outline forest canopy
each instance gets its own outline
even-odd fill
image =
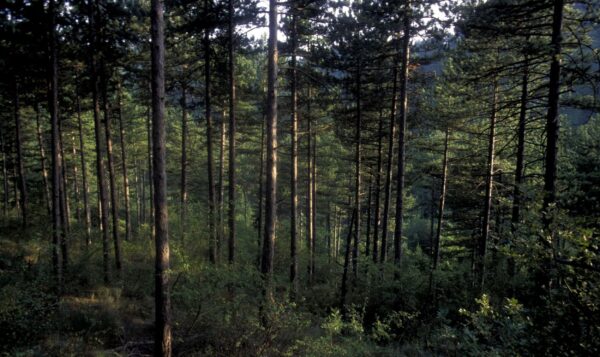
[[[263,0],[5,0],[0,2],[0,193],[0,351],[3,355],[308,356],[488,355],[600,355],[600,4],[594,0]]]

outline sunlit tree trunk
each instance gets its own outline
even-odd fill
[[[155,228],[155,246],[156,250],[155,261],[155,343],[154,352],[156,356],[170,357],[172,353],[170,300],[168,272],[169,268],[169,249],[167,195],[166,158],[165,103],[165,81],[164,58],[165,54],[164,37],[163,0],[151,0],[151,36],[152,44],[151,48],[152,78],[151,84],[152,92],[152,125],[153,149],[153,165]]]
[[[291,60],[290,78],[291,92],[291,159],[291,200],[290,223],[290,256],[291,260],[290,271],[290,281],[292,289],[293,299],[297,296],[299,287],[298,278],[298,182],[298,115],[297,74],[297,59],[296,55],[297,47],[297,18],[295,5],[293,1],[290,6],[290,10],[292,14],[291,31],[291,49],[292,53]]]

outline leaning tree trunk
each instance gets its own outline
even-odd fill
[[[36,131],[41,163],[42,174],[44,190],[44,196],[47,210],[50,216],[52,212],[50,190],[48,180],[48,173],[46,161],[46,158],[40,121],[39,105],[40,104],[36,103],[34,109],[35,109],[36,125]]]
[[[447,185],[448,158],[449,142],[449,127],[446,127],[445,135],[444,148],[443,160],[442,165],[442,173],[440,195],[439,199],[437,228],[436,235],[434,243],[433,256],[433,270],[436,270],[439,261],[440,253],[440,249],[442,228]]]
[[[216,263],[217,259],[216,251],[215,200],[214,167],[213,155],[211,105],[211,95],[210,91],[211,87],[210,58],[210,30],[207,28],[204,35],[204,60],[205,64],[204,68],[205,86],[205,115],[206,119],[207,153],[208,188],[209,212],[208,222],[209,230],[209,259],[212,263]],[[204,0],[205,11],[208,11],[209,0]]]
[[[112,138],[112,119],[107,94],[108,78],[104,78],[103,83],[103,88],[104,120],[106,145],[108,165],[110,196],[110,204],[112,216],[112,232],[115,257],[115,264],[117,272],[120,278],[122,272],[122,267],[120,241],[119,230],[119,223],[118,203],[116,189],[116,181],[114,165],[114,160]],[[103,76],[107,76],[105,72]]]
[[[400,105],[398,123],[399,132],[398,149],[397,177],[396,208],[395,216],[396,224],[394,234],[394,262],[399,269],[401,263],[404,208],[405,165],[405,137],[407,113],[407,90],[410,43],[411,19],[409,15],[411,5],[410,0],[406,0],[405,9],[406,11],[403,22],[403,27],[404,33],[402,45],[402,53],[400,79],[400,96],[399,101]]]
[[[479,290],[482,290],[484,285],[485,265],[486,249],[490,231],[490,219],[492,200],[492,195],[495,153],[495,126],[496,126],[498,86],[496,79],[493,85],[493,91],[492,106],[490,120],[490,130],[488,138],[488,152],[486,174],[486,185],[484,207],[482,223],[482,232],[477,243],[477,250],[475,266],[476,271],[476,283]]]
[[[228,3],[229,16],[228,21],[228,53],[229,59],[228,64],[229,84],[228,82],[229,90],[229,170],[228,174],[229,178],[228,197],[228,225],[229,229],[228,250],[228,260],[231,265],[235,259],[236,223],[235,219],[236,211],[236,173],[235,175],[236,166],[235,162],[236,158],[236,147],[235,142],[236,128],[235,105],[236,100],[234,50],[234,0],[229,0]]]
[[[392,180],[394,142],[396,134],[396,118],[397,96],[398,63],[397,56],[394,60],[392,79],[393,81],[391,107],[388,146],[384,192],[385,195],[382,222],[381,250],[380,260],[381,264],[385,262],[387,258],[387,241],[389,225],[390,208],[391,204],[392,186],[391,182]]]
[[[156,250],[155,261],[155,355],[168,357],[172,354],[170,301],[168,273],[169,269],[169,250],[167,196],[166,155],[165,104],[165,81],[164,58],[165,53],[164,38],[163,0],[151,0],[151,31],[152,45],[151,49],[152,77],[151,85],[152,91],[152,125],[153,149],[153,165],[155,228],[155,246]]]
[[[20,201],[22,224],[23,228],[27,227],[29,222],[28,211],[28,197],[24,164],[24,160],[22,146],[22,133],[20,113],[19,83],[17,78],[15,76],[14,91],[14,103],[15,137],[17,163],[18,177],[18,187],[20,194]]]
[[[125,132],[123,122],[123,113],[122,93],[121,82],[119,79],[117,93],[118,119],[120,136],[121,158],[123,181],[123,190],[125,206],[125,240],[128,241],[131,239],[131,218],[130,195],[129,180],[128,175],[127,164]]]

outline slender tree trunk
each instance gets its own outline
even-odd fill
[[[349,226],[348,234],[346,240],[345,252],[344,257],[343,272],[341,286],[341,291],[340,306],[344,315],[346,312],[346,299],[348,291],[348,276],[350,259],[352,240],[354,223],[356,216],[356,208],[354,208],[352,214]]]
[[[361,137],[362,117],[361,100],[362,102],[361,93],[362,86],[361,75],[361,63],[359,59],[357,64],[356,83],[356,88],[357,92],[356,97],[356,112],[355,135],[355,141],[356,145],[355,154],[355,190],[354,194],[355,204],[355,236],[352,253],[352,264],[354,277],[356,280],[358,269],[359,247],[360,242],[361,228],[361,158],[362,145],[361,144],[362,139]]]
[[[112,232],[115,256],[115,265],[117,273],[120,277],[122,273],[122,267],[120,241],[119,228],[119,219],[116,181],[114,165],[114,161],[112,137],[112,125],[111,110],[107,94],[108,78],[105,77],[102,81],[103,88],[102,92],[104,111],[104,121],[106,145],[108,164],[109,183],[110,195],[110,204],[112,216]],[[105,72],[103,76],[108,76]]]
[[[42,174],[44,189],[44,197],[47,209],[50,216],[52,212],[51,203],[51,198],[49,185],[48,178],[48,172],[47,168],[45,151],[44,146],[42,132],[40,122],[39,105],[40,104],[36,103],[34,109],[35,109],[36,127],[37,139],[39,148],[41,165],[42,170]]]
[[[48,106],[50,111],[51,125],[51,153],[52,175],[52,226],[53,230],[52,239],[52,258],[53,274],[56,281],[59,293],[61,293],[63,281],[62,276],[62,268],[59,256],[59,249],[60,235],[63,230],[61,225],[60,212],[60,158],[59,139],[60,135],[58,113],[58,63],[56,46],[55,23],[55,0],[50,0],[49,6],[50,26],[50,88],[48,98]]]
[[[476,265],[475,263],[477,281],[476,282],[478,289],[482,290],[484,285],[485,265],[485,259],[487,246],[487,242],[489,238],[490,228],[490,219],[492,200],[492,195],[494,168],[495,148],[495,129],[496,123],[498,86],[497,81],[494,81],[493,90],[492,107],[490,119],[490,128],[488,144],[488,151],[486,179],[486,185],[484,207],[482,225],[482,232],[477,244]]]
[[[204,36],[204,50],[205,74],[205,107],[207,146],[207,154],[208,186],[209,212],[208,222],[209,228],[209,260],[213,263],[215,263],[217,259],[216,252],[215,201],[215,188],[213,171],[214,172],[212,128],[211,107],[211,95],[210,90],[211,84],[210,61],[210,30],[206,28]],[[205,0],[204,3],[206,12],[208,10],[209,1]]]
[[[224,237],[224,209],[223,205],[224,197],[224,186],[225,144],[225,110],[223,107],[223,113],[221,117],[219,133],[220,133],[219,168],[219,191],[217,192],[218,218],[217,252],[217,256],[221,257],[221,248]],[[260,234],[260,227],[259,229],[259,236]]]
[[[91,56],[91,70],[93,94],[93,101],[96,154],[96,162],[97,178],[99,189],[99,200],[102,237],[103,271],[104,283],[108,284],[110,280],[109,255],[108,209],[108,195],[104,171],[104,165],[102,155],[102,130],[100,116],[99,84],[96,49],[98,48],[97,38],[100,31],[97,23],[96,12],[99,6],[98,0],[94,0],[91,7],[90,21],[90,25],[92,36],[91,45],[92,43]]]
[[[168,274],[170,254],[169,250],[166,163],[166,136],[164,112],[165,108],[165,82],[164,59],[165,52],[164,37],[163,0],[151,0],[151,31],[152,45],[151,49],[152,67],[152,121],[153,151],[154,210],[155,214],[155,243],[156,247],[155,266],[155,346],[154,350],[155,356],[168,357],[172,355],[170,299]]]
[[[236,168],[236,146],[235,142],[236,128],[235,108],[236,94],[235,82],[234,35],[235,28],[234,23],[234,0],[228,0],[229,15],[228,24],[228,35],[229,39],[228,43],[229,69],[229,133],[229,170],[228,174],[229,178],[228,199],[228,224],[229,228],[228,251],[228,260],[231,265],[235,261],[235,256],[236,224],[235,218],[236,214],[236,176],[235,172]]]
[[[548,112],[546,118],[546,130],[547,136],[544,179],[544,198],[543,203],[544,223],[547,230],[552,222],[549,210],[550,206],[556,201],[556,188],[557,166],[559,127],[559,112],[560,84],[562,36],[562,27],[564,0],[555,0],[553,10],[552,37],[551,45],[552,47],[552,57],[549,76]]]
[[[380,220],[380,200],[381,184],[382,162],[382,148],[383,126],[383,112],[381,109],[379,118],[378,129],[377,170],[376,172],[375,185],[374,201],[375,207],[374,217],[373,238],[373,250],[372,254],[373,262],[377,263],[379,255],[379,247],[378,247]]]
[[[147,116],[147,127],[148,159],[148,185],[149,199],[150,203],[149,206],[150,210],[149,214],[151,229],[151,239],[154,239],[155,235],[155,228],[154,224],[155,216],[154,206],[153,202],[154,202],[153,173],[153,148],[152,125],[152,114],[149,105]]]
[[[182,95],[181,100],[182,120],[181,124],[182,126],[181,149],[181,170],[180,193],[180,217],[181,237],[182,241],[185,240],[187,220],[187,202],[188,198],[187,187],[187,168],[188,164],[187,153],[188,126],[187,119],[187,85],[184,79],[182,82]]]
[[[265,149],[265,127],[266,117],[263,115],[261,126],[261,138],[260,157],[259,176],[258,180],[259,184],[258,193],[259,194],[257,228],[257,259],[256,257],[257,266],[260,270],[262,251],[261,246],[262,238],[264,233],[263,220],[263,212],[264,208],[263,199],[265,194],[264,185],[265,171],[264,173]]]
[[[372,204],[371,206],[372,200],[372,184],[369,184],[367,203],[367,217],[366,238],[366,242],[365,256],[368,257],[371,255],[370,247],[371,245],[371,240],[370,236],[371,232],[372,208],[371,210]]]
[[[83,128],[81,114],[81,107],[79,93],[79,82],[77,82],[76,91],[76,102],[78,126],[79,144],[80,160],[81,164],[82,178],[82,186],[84,211],[85,217],[86,239],[86,245],[91,245],[91,217],[89,197],[89,187],[87,177],[87,169],[85,157],[84,141]]]
[[[313,224],[314,223],[313,216],[313,196],[312,183],[313,179],[312,141],[313,137],[312,120],[310,111],[309,109],[306,116],[307,126],[307,172],[308,176],[306,194],[307,192],[306,215],[306,234],[307,246],[309,257],[307,264],[308,282],[312,284],[313,278],[313,267],[314,253],[313,245],[314,247]]]
[[[120,136],[121,158],[123,181],[123,188],[125,208],[125,240],[128,241],[131,239],[131,218],[130,195],[130,191],[127,164],[125,132],[123,122],[123,114],[122,91],[121,79],[117,84],[118,84],[117,93],[118,116]]]
[[[312,182],[311,180],[312,185],[310,189],[312,190],[312,213],[311,215],[313,222],[311,226],[313,231],[312,236],[311,266],[312,276],[313,280],[315,275],[316,253],[317,231],[317,168],[316,164],[317,154],[317,149],[316,145],[317,135],[316,124],[313,120],[312,131],[313,135],[312,142],[312,156],[311,154],[312,162]],[[308,108],[310,113],[310,100],[312,96],[311,92],[311,88],[309,87],[309,104]]]
[[[20,200],[22,224],[23,228],[27,227],[29,223],[28,210],[28,196],[24,164],[24,159],[22,149],[22,140],[23,142],[20,114],[20,99],[18,79],[15,76],[14,89],[14,103],[15,137],[17,162],[18,176],[18,187],[20,194]]]
[[[387,260],[387,249],[388,245],[387,241],[389,226],[389,221],[392,190],[392,179],[394,143],[396,134],[396,112],[397,102],[398,62],[397,57],[394,59],[393,72],[392,76],[393,81],[390,121],[386,170],[385,184],[384,191],[385,191],[383,215],[382,220],[381,253],[380,261],[383,263]]]
[[[62,209],[61,214],[63,222],[63,227],[66,233],[70,231],[70,220],[71,216],[68,189],[67,191],[68,185],[67,168],[66,157],[64,153],[64,148],[62,135],[63,133],[62,127],[62,123],[59,119],[59,130],[60,134],[59,141],[60,152],[61,166],[61,204]],[[63,241],[63,242],[66,248],[66,241]],[[63,265],[63,268],[66,269],[66,265]],[[64,256],[63,259],[67,259]]]
[[[430,238],[429,253],[432,258],[432,265],[434,258],[435,235],[434,231],[435,225],[435,210],[436,206],[435,193],[435,177],[432,175],[431,185],[430,190],[431,194],[430,209]]]
[[[449,143],[449,127],[446,127],[445,135],[444,148],[443,160],[442,165],[442,173],[440,195],[439,199],[438,216],[437,228],[433,252],[433,270],[436,270],[439,262],[440,256],[440,249],[444,210],[447,186],[448,157]]]
[[[291,255],[290,277],[290,281],[292,288],[292,297],[296,298],[299,289],[298,272],[298,177],[298,113],[297,104],[298,100],[297,91],[297,59],[296,55],[297,45],[297,18],[295,4],[292,2],[290,10],[292,12],[291,49],[292,53],[290,74],[291,78],[291,139],[291,212],[290,220],[291,236],[290,257]]]
[[[396,208],[395,216],[396,224],[394,234],[394,262],[399,268],[401,263],[404,208],[405,165],[405,137],[407,113],[407,101],[408,65],[409,65],[411,28],[410,27],[411,19],[409,15],[411,5],[410,0],[406,0],[405,5],[406,12],[404,16],[403,25],[404,34],[402,44],[402,53],[400,79],[400,96],[399,101],[400,105],[398,123],[399,133],[398,150],[397,185]]]
[[[269,30],[268,53],[268,63],[267,80],[268,84],[267,99],[267,123],[266,180],[265,205],[265,223],[263,243],[262,248],[261,271],[264,281],[264,296],[265,300],[262,309],[262,321],[263,325],[267,325],[269,321],[265,313],[264,309],[268,308],[273,298],[271,285],[273,269],[274,247],[276,232],[277,199],[276,201],[277,186],[277,72],[278,51],[277,44],[277,33],[278,29],[277,22],[277,0],[269,0]]]
[[[2,131],[2,127],[0,124],[0,150],[2,154],[2,163],[3,185],[3,214],[5,218],[7,215],[9,200],[9,185],[8,180],[7,167],[6,163],[7,159],[5,149],[5,145],[4,132]]]
[[[76,217],[79,225],[81,222],[81,215],[80,198],[80,194],[78,178],[78,170],[76,162],[77,158],[77,152],[75,142],[75,138],[73,134],[71,137],[71,142],[73,161],[72,169],[73,181],[73,189],[75,196]]]

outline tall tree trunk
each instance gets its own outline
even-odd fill
[[[147,143],[148,155],[147,153],[148,161],[148,185],[149,199],[150,203],[149,206],[150,210],[149,214],[151,230],[151,239],[154,239],[155,235],[155,228],[154,224],[155,216],[154,206],[153,201],[154,203],[153,172],[153,148],[152,125],[152,120],[151,105],[149,105],[147,115]]]
[[[312,164],[311,166],[312,170],[312,179],[311,181],[312,185],[310,189],[312,190],[312,213],[311,215],[313,222],[311,226],[313,231],[312,236],[311,267],[312,274],[312,278],[314,279],[316,259],[317,226],[317,174],[316,159],[317,151],[316,143],[317,137],[316,124],[313,120],[312,127],[312,131],[313,135],[312,140],[312,156],[311,154]],[[310,102],[312,95],[311,89],[309,86],[309,97],[308,108],[309,112],[311,111],[310,106]]]
[[[265,174],[264,170],[265,152],[265,127],[266,117],[264,114],[262,118],[261,129],[261,138],[260,157],[259,174],[258,183],[259,181],[258,194],[259,199],[258,206],[257,229],[257,256],[256,260],[257,266],[260,270],[261,262],[261,258],[262,252],[261,247],[261,243],[264,231],[263,223],[264,193],[264,180]]]
[[[306,234],[307,246],[309,257],[307,264],[308,282],[312,284],[313,276],[314,247],[313,224],[314,223],[313,216],[313,189],[312,191],[313,172],[312,163],[313,165],[312,154],[312,141],[313,137],[312,120],[310,111],[309,109],[306,116],[307,126],[307,187],[306,194],[307,192],[306,213]]]
[[[14,102],[13,100],[14,108],[15,132],[15,139],[18,175],[18,187],[20,194],[20,200],[22,224],[23,228],[27,227],[29,222],[28,211],[28,197],[24,164],[24,159],[22,149],[22,140],[23,142],[20,114],[20,102],[19,85],[18,80],[15,75],[14,84]]]
[[[276,232],[276,223],[277,203],[276,199],[277,187],[277,71],[278,52],[277,43],[277,0],[269,0],[269,30],[268,53],[268,65],[267,80],[268,84],[267,97],[267,123],[266,180],[265,205],[265,224],[262,250],[261,267],[261,271],[264,281],[264,294],[265,300],[263,309],[268,307],[273,297],[271,285],[273,267],[274,247]],[[262,319],[263,325],[268,325],[268,319],[263,310]]]
[[[365,256],[368,257],[371,255],[370,247],[371,245],[371,240],[370,236],[371,232],[372,208],[372,183],[370,183],[369,186],[367,200],[367,216],[366,239]]]
[[[60,235],[63,229],[61,224],[60,213],[60,156],[59,139],[60,135],[58,113],[58,64],[56,44],[55,25],[55,21],[56,13],[54,0],[50,0],[49,6],[50,26],[49,36],[50,44],[50,83],[48,97],[48,106],[50,111],[51,125],[52,190],[52,226],[53,230],[52,237],[52,258],[53,274],[56,281],[59,292],[62,292],[62,286],[63,282],[62,275],[62,269],[59,257],[59,249]]]
[[[399,101],[400,105],[398,121],[399,135],[398,145],[397,182],[396,210],[395,215],[396,224],[394,234],[394,262],[399,268],[401,263],[404,207],[405,164],[405,137],[407,113],[407,94],[408,70],[410,51],[411,19],[409,14],[411,5],[410,0],[406,0],[405,5],[405,13],[403,21],[403,28],[404,34],[402,42],[402,53],[400,79],[400,96]]]
[[[75,142],[75,138],[73,134],[71,137],[71,144],[73,160],[72,170],[73,180],[73,189],[75,196],[76,217],[79,224],[81,221],[81,215],[80,198],[80,194],[78,178],[78,170],[76,162],[77,158],[77,152]]]
[[[90,23],[92,38],[91,42],[92,46],[91,53],[91,71],[93,94],[93,109],[95,137],[96,151],[96,164],[97,178],[99,189],[99,201],[102,238],[103,270],[103,276],[105,284],[108,284],[110,280],[109,255],[108,209],[108,195],[105,177],[102,150],[103,146],[101,121],[100,119],[99,80],[97,64],[97,56],[96,52],[98,45],[99,26],[97,23],[97,17],[96,12],[99,6],[99,0],[94,0],[91,6]]]
[[[482,290],[484,285],[485,265],[486,249],[490,231],[490,219],[492,200],[492,195],[494,168],[495,148],[495,132],[497,109],[498,84],[495,79],[493,86],[493,94],[490,121],[490,130],[488,138],[488,149],[485,197],[482,224],[482,231],[477,244],[477,249],[475,269],[476,269],[476,285],[479,290]]]
[[[387,260],[387,241],[389,226],[389,221],[391,201],[392,191],[392,177],[394,150],[394,144],[396,133],[396,114],[397,102],[398,62],[398,57],[396,54],[394,61],[392,79],[393,79],[390,121],[388,144],[388,148],[386,168],[386,173],[384,191],[385,191],[383,215],[382,220],[381,253],[380,261],[383,263]]]
[[[130,195],[130,191],[127,164],[125,132],[123,122],[123,114],[122,91],[121,79],[118,80],[117,87],[117,96],[118,116],[120,136],[121,158],[123,181],[123,189],[125,208],[125,240],[128,241],[131,239],[131,218]]]
[[[78,126],[79,142],[79,148],[81,165],[82,177],[82,183],[83,201],[85,217],[86,239],[86,244],[89,245],[91,244],[91,217],[89,197],[89,187],[87,177],[87,170],[85,156],[83,129],[81,114],[81,107],[79,93],[79,82],[77,82],[76,91],[76,102]]]
[[[437,228],[433,252],[433,270],[436,270],[439,262],[440,252],[441,236],[443,220],[445,202],[447,186],[448,157],[449,143],[449,127],[446,127],[445,135],[444,148],[443,160],[442,165],[442,173],[440,195],[439,199]]]
[[[290,78],[291,90],[291,156],[291,189],[290,244],[290,256],[291,260],[290,271],[290,281],[292,289],[292,297],[296,298],[299,289],[298,270],[298,109],[297,80],[297,59],[296,55],[297,47],[297,17],[295,4],[293,1],[290,6],[290,10],[292,14],[291,33],[291,49],[292,53],[291,60]]]
[[[2,130],[2,126],[0,123],[0,150],[2,154],[2,163],[3,185],[3,214],[5,218],[7,216],[9,196],[9,187],[7,170],[7,166],[6,164],[7,158],[5,150],[5,144],[4,133]]]
[[[165,82],[164,59],[165,52],[164,37],[163,0],[151,0],[151,31],[152,45],[151,49],[152,77],[151,85],[152,91],[152,125],[153,149],[153,165],[155,228],[155,246],[156,250],[155,261],[155,343],[154,352],[156,356],[170,357],[172,353],[170,300],[168,271],[170,254],[169,249],[168,224],[166,162],[166,135],[164,114],[165,110]]]
[[[187,168],[188,164],[187,153],[188,128],[187,111],[187,85],[184,79],[182,82],[182,96],[180,101],[182,113],[181,123],[182,127],[181,148],[181,167],[180,190],[180,219],[181,237],[182,241],[185,240],[187,219],[187,202],[188,198],[187,185]]]
[[[104,111],[104,119],[106,146],[108,163],[109,184],[110,192],[110,204],[112,216],[112,232],[115,257],[115,265],[119,278],[122,273],[122,267],[120,241],[119,230],[119,219],[116,181],[114,165],[114,161],[112,137],[112,126],[111,109],[108,100],[108,81],[107,74],[105,69],[102,82],[103,87],[102,91]]]
[[[360,195],[361,187],[361,140],[362,115],[361,102],[362,101],[361,94],[362,85],[361,76],[361,62],[359,58],[357,65],[356,80],[356,88],[357,92],[356,97],[356,110],[355,133],[355,141],[356,145],[355,152],[355,190],[354,194],[355,206],[355,234],[352,252],[352,264],[354,277],[356,280],[358,269],[359,248],[361,231],[361,193]]]
[[[223,205],[224,199],[224,187],[225,143],[225,120],[226,114],[224,105],[223,109],[223,113],[221,117],[219,131],[220,135],[219,166],[219,189],[217,193],[218,217],[217,246],[217,254],[220,258],[221,254],[221,248],[224,237],[224,209]],[[260,228],[259,230],[259,236],[260,234]]]
[[[544,179],[544,196],[543,203],[544,225],[548,229],[552,221],[551,215],[548,211],[550,207],[556,200],[557,155],[558,157],[559,115],[560,79],[561,66],[562,28],[564,0],[555,0],[553,10],[552,37],[551,43],[552,49],[552,57],[549,76],[549,81],[548,108],[546,119],[546,130],[547,136]]]
[[[373,239],[373,250],[372,254],[373,262],[377,263],[379,255],[379,247],[378,247],[380,220],[380,199],[381,185],[382,163],[382,148],[383,126],[383,110],[381,110],[379,119],[378,128],[378,138],[377,161],[377,168],[375,182],[375,195],[374,199],[375,209],[374,216]]]
[[[59,141],[60,152],[61,166],[61,200],[63,227],[66,232],[70,232],[70,220],[71,216],[70,211],[70,206],[68,190],[67,191],[68,185],[67,168],[66,157],[64,153],[62,122],[59,119],[59,130],[60,134]],[[66,269],[66,265],[62,267]]]
[[[356,216],[356,208],[354,208],[352,214],[349,226],[348,234],[346,240],[345,252],[344,257],[343,272],[341,285],[340,296],[341,294],[340,303],[340,307],[345,315],[346,311],[346,299],[348,291],[348,276],[350,259],[352,240],[354,223]]]
[[[217,260],[216,251],[215,200],[214,167],[213,155],[211,105],[211,95],[210,90],[211,84],[210,61],[210,30],[207,28],[204,35],[204,60],[205,64],[204,68],[205,84],[205,115],[206,119],[207,153],[208,188],[209,210],[208,224],[209,226],[209,260],[214,264]],[[208,11],[209,0],[204,0],[205,11]]]
[[[228,64],[229,80],[229,165],[228,175],[229,177],[228,198],[228,224],[229,228],[228,251],[228,259],[229,263],[233,263],[235,259],[236,221],[235,223],[236,209],[236,176],[235,172],[236,168],[236,146],[235,142],[236,128],[235,105],[236,97],[235,78],[234,39],[234,33],[235,29],[234,22],[234,0],[228,0],[229,19],[228,20],[228,52],[229,60]]]
[[[36,131],[38,144],[40,155],[42,174],[44,189],[44,197],[47,209],[50,216],[52,212],[51,203],[51,198],[49,185],[48,178],[48,173],[46,161],[46,158],[40,121],[39,105],[40,104],[36,103],[34,109],[35,109],[36,127]]]

